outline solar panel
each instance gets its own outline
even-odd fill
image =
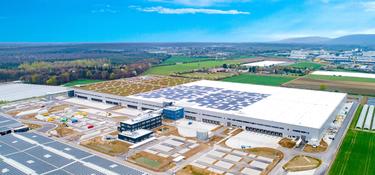
[[[0,142],[0,155],[6,155],[14,153],[18,151],[18,150],[4,143]]]
[[[101,167],[119,174],[126,175],[142,175],[143,173],[134,169],[126,167],[111,161],[97,156],[91,156],[93,157],[86,158],[83,160],[89,162]]]
[[[102,175],[103,173],[85,164],[86,163],[90,163],[119,174],[130,175],[142,175],[144,173],[137,170],[91,154],[87,152],[53,140],[47,137],[34,133],[21,133],[15,135],[11,134],[0,137],[0,154],[21,164],[29,168],[39,174],[56,174],[63,175],[67,174],[84,175],[89,174]],[[0,161],[0,174],[7,174],[12,175],[25,174],[14,168],[12,170],[12,166]],[[70,159],[43,147],[49,147],[58,150],[77,158],[75,159]],[[42,144],[41,146],[31,144],[27,141],[22,140],[22,138],[14,137],[17,135],[21,135]],[[78,159],[82,162],[74,162]],[[2,166],[5,173],[2,173]]]
[[[51,152],[42,148],[43,147],[38,146],[38,147],[33,148],[26,151],[25,152],[46,162],[57,167],[61,167],[68,164],[73,162],[73,160],[69,159],[66,158]]]
[[[5,163],[0,161],[0,174],[5,175],[26,175],[26,174],[11,166]]]
[[[70,165],[63,168],[63,170],[67,171],[75,175],[89,175],[93,174],[98,175],[106,175],[100,172],[85,166],[81,163],[77,162],[76,163],[70,164]]]
[[[50,142],[54,142],[54,140],[40,135],[35,133],[29,132],[22,132],[24,133],[19,133],[19,135],[21,135],[27,138],[37,142],[40,144],[44,144]]]
[[[0,127],[14,127],[22,125],[22,124],[15,120],[14,119],[3,116],[0,115]]]
[[[20,151],[27,149],[31,147],[36,146],[30,143],[13,136],[14,135],[9,134],[7,135],[1,136],[0,142],[4,143]]]
[[[79,149],[72,147],[68,145],[57,142],[53,142],[51,143],[45,144],[45,145],[56,149],[60,151],[64,152],[73,156],[79,159],[90,156],[91,154],[88,153]]]
[[[72,175],[72,174],[67,172],[67,171],[59,169],[58,170],[52,171],[48,173],[43,174],[45,175]]]
[[[220,88],[201,86],[196,85],[190,86],[185,86],[181,85],[181,86],[172,87],[135,95],[140,97],[147,98],[162,98],[174,100],[186,100],[189,102],[198,104],[200,106],[205,107],[222,110],[239,110],[250,105],[259,101],[269,96],[269,94],[265,94],[246,92],[242,91],[228,90]]]
[[[21,152],[19,153],[14,154],[7,156],[7,157],[12,159],[33,170],[38,174],[40,174],[54,170],[57,168],[47,163],[29,155],[25,153]]]

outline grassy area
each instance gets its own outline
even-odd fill
[[[136,163],[137,162],[141,164],[143,164],[147,166],[155,168],[159,168],[160,167],[160,163],[158,161],[152,160],[148,158],[144,157],[140,157],[136,159]]]
[[[347,81],[360,82],[364,82],[375,83],[375,79],[369,78],[352,77],[340,76],[334,76],[324,75],[320,75],[308,74],[310,75],[306,75],[305,77],[313,79],[322,80],[339,81]]]
[[[240,74],[242,75],[234,76],[229,78],[223,79],[223,81],[230,82],[246,83],[251,84],[266,85],[275,86],[279,86],[283,84],[296,78],[297,77],[283,76],[277,76],[271,75],[273,76],[265,75],[246,74]]]
[[[166,171],[175,165],[173,162],[171,157],[166,158],[153,154],[151,154],[143,151],[131,156],[129,160],[143,167],[150,169],[154,171],[162,172]]]
[[[307,68],[315,70],[320,68],[322,65],[317,63],[309,62],[300,62],[296,63],[289,66],[296,68],[300,68],[304,69]]]
[[[165,66],[159,66],[153,67],[145,72],[146,76],[147,74],[164,75],[170,75],[179,72],[184,72],[191,71],[197,69],[212,68],[216,67],[220,67],[224,64],[237,64],[241,62],[238,60],[221,60],[219,61],[207,61],[188,63],[180,64]]]
[[[102,80],[96,80],[86,79],[83,79],[79,80],[75,80],[67,83],[62,86],[69,87],[70,87],[78,85],[90,84],[104,81]]]
[[[375,174],[375,166],[372,165],[375,161],[375,133],[366,132],[357,130],[355,130],[355,125],[358,119],[361,109],[362,111],[362,105],[358,109],[347,133],[340,148],[336,158],[329,172],[329,175],[349,175],[356,174],[367,175],[371,175]]]
[[[203,61],[212,60],[215,58],[210,58],[206,57],[198,58],[182,56],[172,56],[172,57],[164,61],[162,64],[168,64],[183,63],[194,62],[199,61]]]
[[[200,79],[213,80],[217,80],[230,77],[236,74],[232,73],[222,72],[212,73],[195,72],[193,73],[188,73],[179,75],[188,78]]]

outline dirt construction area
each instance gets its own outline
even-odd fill
[[[95,138],[85,141],[84,141],[80,143],[81,145],[86,147],[111,156],[117,156],[128,152],[130,144],[117,140],[110,141],[102,140],[102,137],[95,137]]]
[[[375,83],[362,82],[346,81],[337,81],[323,80],[319,80],[308,78],[299,78],[284,84],[282,86],[286,87],[297,88],[307,89],[320,90],[322,85],[324,85],[325,90],[330,91],[335,91],[349,93],[354,94],[371,95],[375,95]]]
[[[298,155],[294,157],[284,165],[283,166],[283,167],[285,170],[294,172],[299,171],[304,171],[314,169],[320,166],[321,162],[321,160],[311,157],[303,155]]]
[[[306,144],[303,150],[304,151],[310,153],[318,153],[326,151],[328,147],[328,144],[323,140],[321,140],[320,143],[321,144],[315,147],[309,144]]]

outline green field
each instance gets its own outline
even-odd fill
[[[371,175],[375,174],[375,166],[373,166],[375,161],[375,133],[366,132],[357,130],[355,130],[355,125],[358,119],[362,106],[360,106],[357,111],[346,135],[340,148],[336,158],[329,172],[329,175],[352,175],[356,174],[361,175]]]
[[[146,165],[146,166],[157,169],[158,168],[160,167],[160,163],[154,160],[149,159],[149,158],[144,157],[140,157],[136,159],[136,163],[137,162],[140,164]]]
[[[80,80],[75,80],[67,83],[62,86],[69,87],[71,87],[76,85],[80,85],[89,84],[95,83],[103,81],[104,80],[93,80],[87,79],[84,79]]]
[[[232,60],[221,60],[219,61],[207,61],[188,63],[180,64],[165,66],[159,66],[153,67],[145,72],[144,74],[168,75],[170,75],[179,72],[183,72],[190,71],[195,69],[212,68],[216,67],[220,67],[224,64],[236,64],[240,63],[240,61]]]
[[[310,74],[304,77],[314,79],[320,80],[324,80],[339,81],[347,81],[360,82],[364,82],[375,83],[375,79],[369,78],[352,77],[337,76],[321,75],[316,75]]]
[[[200,79],[213,80],[217,80],[227,78],[232,76],[236,74],[232,73],[223,72],[213,73],[207,73],[196,72],[192,73],[188,73],[179,75],[186,78]]]
[[[290,65],[291,67],[305,69],[307,68],[315,70],[320,68],[322,65],[317,63],[309,62],[300,62]]]
[[[240,74],[242,75],[235,76],[228,78],[222,80],[222,81],[231,82],[246,83],[251,84],[266,85],[275,86],[279,86],[283,84],[296,78],[296,77],[287,76],[283,76],[269,75],[271,76],[265,75],[246,74]]]
[[[194,62],[199,61],[203,61],[212,60],[215,58],[209,58],[205,57],[201,58],[195,58],[183,56],[172,56],[172,57],[164,61],[162,64],[168,64],[183,63]]]

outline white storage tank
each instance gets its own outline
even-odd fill
[[[209,139],[209,132],[206,130],[200,130],[196,132],[196,136],[198,140],[200,140],[204,141]]]

